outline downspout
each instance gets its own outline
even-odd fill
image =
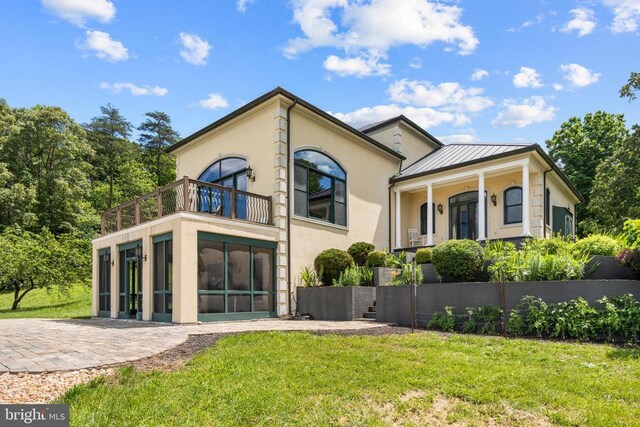
[[[548,213],[547,199],[546,194],[547,196],[547,187],[546,185],[547,179],[546,177],[548,172],[552,172],[553,168],[546,170],[543,174],[543,222],[544,238],[547,239],[547,215],[550,223],[552,219],[550,211]]]
[[[297,103],[297,99],[294,98],[292,104],[287,108],[286,117],[287,122],[286,139],[286,147],[287,151],[286,162],[286,178],[287,182],[286,205],[287,212],[286,216],[287,250],[287,283],[288,309],[289,315],[292,315],[292,308],[291,304],[292,300],[291,293],[292,286],[291,277],[291,233],[290,229],[291,219],[291,214],[290,203],[292,187],[291,186],[290,172],[291,154],[291,118],[290,113]]]

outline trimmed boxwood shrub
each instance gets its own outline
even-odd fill
[[[352,257],[355,263],[359,266],[365,265],[368,255],[376,248],[373,244],[365,242],[356,242],[349,247],[347,251]]]
[[[432,261],[432,248],[422,248],[417,250],[415,254],[414,261],[418,264],[430,264]]]
[[[605,256],[615,256],[621,249],[620,243],[615,239],[606,235],[592,235],[579,240],[572,245],[572,250],[581,255],[587,255],[594,256],[598,255]]]
[[[368,254],[366,266],[370,268],[379,267],[384,267],[386,260],[387,256],[387,252],[383,251],[373,251]]]
[[[314,261],[314,267],[321,281],[324,286],[331,286],[335,280],[339,280],[340,274],[346,270],[347,268],[354,267],[355,263],[352,257],[348,252],[338,249],[327,249],[319,253]]]
[[[478,242],[471,240],[450,240],[437,245],[432,252],[432,262],[437,273],[441,276],[448,277],[457,281],[470,281],[474,279],[478,273],[482,270],[484,262],[484,251]]]

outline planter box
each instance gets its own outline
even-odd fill
[[[381,286],[377,288],[376,301],[376,321],[378,322],[403,325],[407,326],[411,325],[411,305],[410,307],[412,285],[402,285],[400,286]]]
[[[423,283],[438,283],[440,282],[440,278],[437,274],[434,267],[432,263],[428,263],[426,264],[422,264],[421,267],[423,275],[424,276]]]
[[[376,287],[313,287],[311,288],[297,287],[297,311],[301,314],[307,314],[316,320],[327,320],[348,321],[356,319],[361,319],[370,306],[373,306],[376,299]]]
[[[392,281],[394,273],[400,273],[401,269],[394,268],[378,267],[373,268],[374,276],[374,286],[382,286],[386,285]]]
[[[592,272],[585,279],[594,280],[632,280],[637,278],[633,271],[628,266],[619,266],[615,258],[616,257],[606,256],[594,256],[590,262],[587,265],[585,269],[585,274],[595,268],[596,269]]]

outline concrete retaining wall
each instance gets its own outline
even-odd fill
[[[301,314],[309,314],[316,320],[327,320],[348,321],[362,318],[364,313],[367,312],[369,307],[374,305],[376,298],[376,288],[372,287],[315,287],[311,288],[297,287],[297,311]]]

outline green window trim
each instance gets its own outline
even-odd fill
[[[173,239],[173,235],[172,232],[168,232],[168,233],[161,234],[159,235],[153,236],[153,243],[163,242],[164,241],[171,240]]]
[[[98,317],[110,317],[111,313],[111,248],[98,249]]]
[[[153,262],[152,269],[152,292],[153,296],[152,307],[152,320],[156,321],[167,322],[172,321],[173,295],[173,268],[174,264],[173,259],[173,237],[172,233],[166,233],[153,237],[153,253],[151,258]],[[162,283],[162,289],[156,289],[157,274],[161,275]],[[156,252],[160,247],[162,251],[162,258],[159,266],[155,265],[158,261],[158,257]],[[169,270],[169,258],[167,254],[170,247],[171,249],[171,267]],[[158,312],[156,304],[160,298],[161,310]]]

